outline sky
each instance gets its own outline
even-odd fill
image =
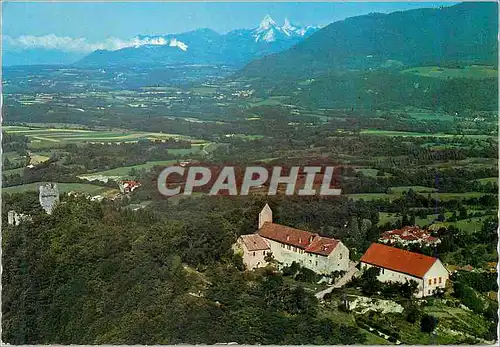
[[[146,35],[173,34],[200,28],[209,28],[222,34],[235,29],[256,27],[267,13],[280,25],[286,17],[294,24],[303,26],[308,25],[317,25],[324,26],[332,22],[359,15],[375,12],[387,13],[396,11],[427,7],[449,6],[453,4],[449,2],[397,2],[375,3],[366,2],[354,3],[328,2],[330,3],[292,2],[183,2],[100,2],[73,3],[49,2],[3,2],[2,28],[5,45],[20,48],[44,46],[69,50],[105,48],[126,46],[137,35]]]

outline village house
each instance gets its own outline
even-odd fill
[[[406,226],[401,229],[397,229],[389,231],[384,232],[379,239],[379,242],[384,243],[389,245],[399,243],[405,246],[413,244],[417,244],[421,246],[433,246],[438,244],[442,241],[438,238],[433,236],[432,237],[429,231],[421,229],[417,226]]]
[[[447,281],[449,277],[449,273],[438,258],[428,256],[377,243],[373,243],[360,259],[360,266],[361,270],[365,270],[371,267],[376,267],[380,269],[378,280],[382,282],[397,282],[404,283],[412,279],[418,283],[418,293],[414,296],[421,297],[432,295],[437,288],[444,289]]]
[[[335,271],[347,271],[349,264],[349,250],[341,241],[331,238],[319,236],[318,234],[273,223],[272,211],[267,203],[259,215],[259,228],[256,234],[247,235],[243,235],[238,238],[235,248],[242,252],[243,260],[248,269],[253,269],[257,267],[263,267],[267,265],[265,258],[268,253],[283,266],[287,266],[295,262],[320,274],[329,274]]]
[[[125,180],[123,181],[119,181],[118,184],[120,191],[122,194],[126,194],[132,192],[140,186],[140,184],[138,181],[132,180]]]
[[[270,253],[270,248],[268,243],[263,238],[256,234],[252,234],[248,235],[243,235],[239,237],[236,243],[233,247],[234,250],[242,252],[243,261],[247,269],[252,270],[259,267],[263,267],[267,265],[265,258],[268,253]]]

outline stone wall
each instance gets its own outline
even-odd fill
[[[44,209],[46,213],[51,214],[55,206],[59,201],[59,192],[56,183],[49,183],[39,187],[39,201],[42,208]]]

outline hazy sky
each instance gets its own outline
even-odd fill
[[[298,25],[325,25],[344,18],[374,12],[389,12],[426,7],[448,6],[454,3],[440,3],[422,2],[416,3],[400,2],[378,3],[269,3],[231,3],[199,2],[183,3],[177,2],[147,3],[28,3],[15,3],[3,2],[3,34],[11,37],[54,35],[58,37],[84,38],[93,43],[110,37],[126,39],[142,34],[148,35],[177,33],[198,28],[209,28],[222,33],[238,28],[255,28],[265,14],[270,14],[278,24],[282,24],[285,16]]]

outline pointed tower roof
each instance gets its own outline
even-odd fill
[[[262,211],[267,210],[272,211],[269,205],[267,204],[269,203],[266,203],[262,210]]]

